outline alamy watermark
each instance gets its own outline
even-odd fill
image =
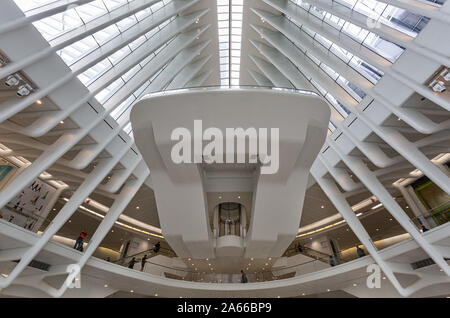
[[[71,264],[67,266],[66,271],[69,274],[65,281],[66,286],[70,289],[77,288],[81,288],[81,277],[80,273],[81,269],[79,265],[77,264]]]
[[[188,128],[182,127],[175,128],[171,134],[171,141],[179,141],[172,147],[171,154],[171,158],[174,163],[178,164],[185,163],[256,163],[261,162],[261,174],[274,174],[278,172],[279,166],[279,128],[270,128],[270,137],[268,128],[261,128],[257,129],[253,127],[245,129],[241,127],[235,128],[226,128],[225,133],[220,129],[215,127],[209,127],[203,131],[203,124],[202,120],[194,120],[193,134]],[[204,147],[202,142],[209,142]],[[193,142],[193,157],[192,154],[192,140]],[[248,162],[246,160],[248,148]],[[270,145],[270,154],[267,152]]]
[[[376,29],[381,27],[381,23],[379,19],[375,19],[370,17],[367,17],[366,22],[366,26],[367,24],[368,29]]]
[[[381,270],[378,264],[371,264],[367,266],[366,271],[367,273],[371,273],[367,278],[366,280],[366,284],[369,289],[377,288],[381,288]]]

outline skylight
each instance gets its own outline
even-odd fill
[[[129,70],[106,87],[100,85],[96,82],[110,70],[115,68],[120,62],[154,36],[177,17],[174,16],[156,26],[140,37],[125,45],[77,76],[80,81],[91,91],[96,91],[95,98],[104,108],[111,109],[111,115],[129,136],[133,138],[129,116],[131,106],[146,94],[146,90],[154,79],[160,74],[160,70],[136,90],[130,92],[125,100],[118,98],[114,101],[112,97],[119,91],[135,76],[163,49],[173,40],[171,39],[152,53],[142,60],[131,63]],[[95,0],[78,6],[74,6],[67,10],[36,21],[33,24],[51,46],[60,43],[58,39],[73,30],[107,14],[111,13],[125,5],[133,2],[135,0]],[[128,16],[119,21],[62,48],[56,52],[73,72],[77,72],[79,67],[76,63],[85,58],[89,58],[89,54],[98,49],[130,28],[136,25],[167,5],[172,0],[161,0],[150,5],[144,9]],[[49,8],[48,6],[58,4],[60,0],[13,0],[26,15],[36,14],[36,10],[44,10]]]
[[[226,86],[239,85],[240,73],[241,40],[242,30],[243,6],[243,0],[217,0],[218,24],[219,47],[220,67],[221,86]]]

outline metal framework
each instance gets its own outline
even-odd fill
[[[57,289],[44,282],[44,276],[23,278],[19,275],[72,215],[83,201],[95,191],[109,196],[115,201],[99,226],[78,265],[83,267],[150,173],[134,143],[129,118],[130,109],[140,97],[150,92],[184,87],[201,86],[212,75],[211,56],[206,50],[212,39],[203,37],[211,26],[200,22],[217,3],[205,0],[76,0],[34,1],[35,6],[23,12],[18,5],[22,1],[4,0],[0,12],[1,80],[18,75],[28,92],[21,97],[7,92],[0,95],[0,139],[2,156],[24,157],[31,161],[16,178],[0,191],[0,207],[4,206],[34,179],[45,172],[66,184],[60,191],[72,191],[71,197],[39,239],[31,247],[0,251],[1,261],[21,259],[8,277],[0,277],[0,290],[17,281],[36,287],[56,297],[65,294],[67,283]],[[436,92],[427,84],[443,69],[450,68],[450,41],[435,41],[435,38],[447,39],[450,28],[450,1],[438,5],[431,2],[414,0],[347,1],[341,0],[263,0],[267,10],[262,9],[252,0],[244,3],[243,24],[251,17],[257,17],[258,22],[250,25],[252,31],[242,37],[253,46],[254,52],[242,52],[249,57],[246,70],[258,85],[315,90],[329,102],[332,113],[329,135],[311,171],[313,177],[401,295],[408,296],[426,286],[439,282],[439,277],[423,275],[419,281],[408,287],[401,287],[395,273],[417,274],[405,264],[385,261],[347,202],[347,198],[356,191],[364,191],[376,196],[389,212],[449,278],[450,268],[443,257],[450,257],[450,248],[429,242],[411,222],[390,193],[393,184],[403,194],[418,217],[421,211],[406,193],[405,186],[423,174],[446,192],[450,194],[450,173],[447,166],[450,135],[450,91]],[[417,21],[411,29],[393,22],[396,12],[416,15]],[[231,0],[229,6],[229,56],[228,84],[232,83]],[[363,10],[362,4],[383,7],[375,17]],[[104,8],[96,15],[81,9],[90,5]],[[63,269],[56,267],[45,276],[60,274]]]

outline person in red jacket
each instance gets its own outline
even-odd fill
[[[74,247],[74,249],[81,251],[83,250],[83,242],[86,237],[87,237],[87,233],[84,231],[82,231],[76,241]]]

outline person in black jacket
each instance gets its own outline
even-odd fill
[[[130,261],[128,267],[128,268],[133,269],[135,264],[137,261],[135,257],[133,257]]]
[[[247,283],[248,281],[247,277],[244,271],[242,269],[241,272],[241,283]]]
[[[329,258],[329,263],[331,267],[334,267],[335,266],[335,262],[333,256],[330,255]]]
[[[154,247],[153,250],[155,254],[159,252],[160,248],[160,244],[161,246],[160,242],[157,242]]]
[[[359,247],[359,245],[356,246],[357,254],[359,257],[364,257],[365,255],[365,253],[363,249]]]
[[[141,260],[141,271],[143,271],[147,260],[148,258],[147,254],[146,256],[145,254]]]

